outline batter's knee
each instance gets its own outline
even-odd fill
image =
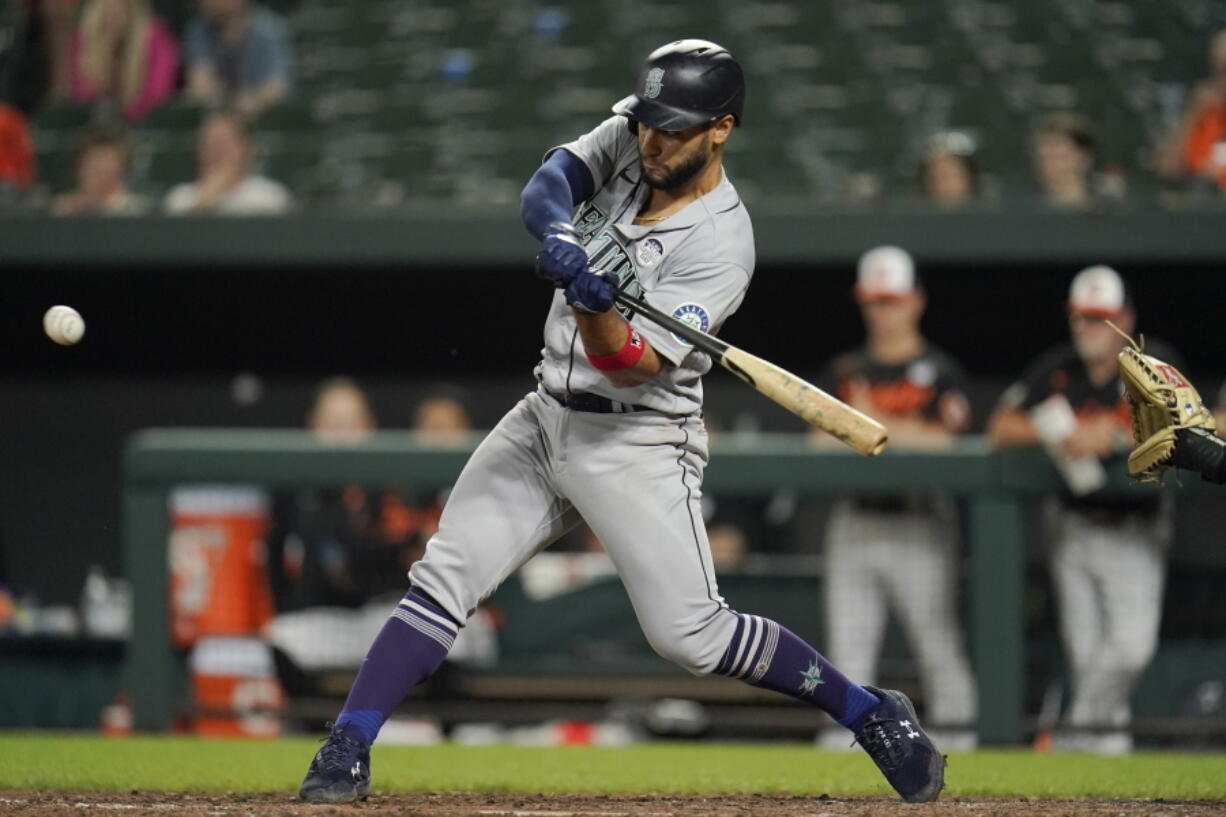
[[[700,676],[713,673],[726,650],[736,625],[736,616],[728,611],[721,611],[721,614],[696,627],[682,623],[659,626],[644,625],[643,629],[650,645],[658,655],[680,666],[692,674]]]

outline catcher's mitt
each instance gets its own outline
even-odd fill
[[[1214,418],[1203,402],[1198,392],[1174,366],[1144,353],[1142,346],[1112,324],[1112,328],[1128,339],[1130,345],[1122,350],[1118,357],[1118,367],[1125,389],[1125,397],[1130,409],[1135,447],[1128,459],[1128,468],[1131,475],[1143,483],[1161,484],[1166,472],[1174,467],[1173,458],[1177,442],[1176,433],[1183,429],[1202,429],[1208,432],[1215,431]]]

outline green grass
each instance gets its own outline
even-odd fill
[[[534,792],[641,792],[720,793],[781,792],[840,796],[890,793],[868,758],[860,753],[828,754],[805,746],[770,744],[652,744],[623,748],[438,747],[377,747],[373,760],[376,789],[385,792],[433,791]],[[179,737],[102,738],[93,736],[8,734],[0,736],[0,789],[55,790],[294,791],[318,743],[302,738],[268,742],[208,740]],[[1168,799],[1226,799],[1226,755],[1155,753],[1119,758],[1035,754],[1023,751],[986,751],[950,757],[947,796],[1163,798]]]

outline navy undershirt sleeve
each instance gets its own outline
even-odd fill
[[[550,224],[556,222],[567,223],[571,221],[573,208],[581,202],[588,200],[595,193],[595,185],[591,172],[583,161],[567,150],[559,149],[551,154],[525,185],[521,195],[521,216],[525,226],[531,234],[539,240],[543,238]]]

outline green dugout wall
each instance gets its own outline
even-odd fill
[[[732,433],[716,439],[706,480],[708,490],[752,496],[790,487],[810,494],[881,493],[921,490],[944,491],[962,498],[967,508],[970,648],[979,687],[981,740],[989,744],[1017,743],[1023,736],[1024,655],[1022,593],[1024,573],[1023,503],[1027,497],[1061,490],[1060,478],[1038,450],[990,452],[979,439],[964,439],[954,448],[939,452],[888,452],[873,460],[845,451],[815,451],[797,434],[739,436]],[[279,489],[352,483],[381,484],[401,480],[424,486],[448,484],[458,474],[478,438],[449,448],[423,443],[402,432],[381,432],[368,443],[352,447],[322,447],[303,431],[155,429],[134,434],[127,444],[124,462],[124,525],[125,569],[135,591],[134,633],[126,659],[125,683],[134,700],[135,727],[150,730],[167,729],[183,692],[168,629],[168,492],[176,484],[242,482]],[[1119,495],[1157,489],[1132,484],[1121,467],[1113,469],[1108,491]],[[1185,495],[1214,490],[1190,479],[1181,490]]]

